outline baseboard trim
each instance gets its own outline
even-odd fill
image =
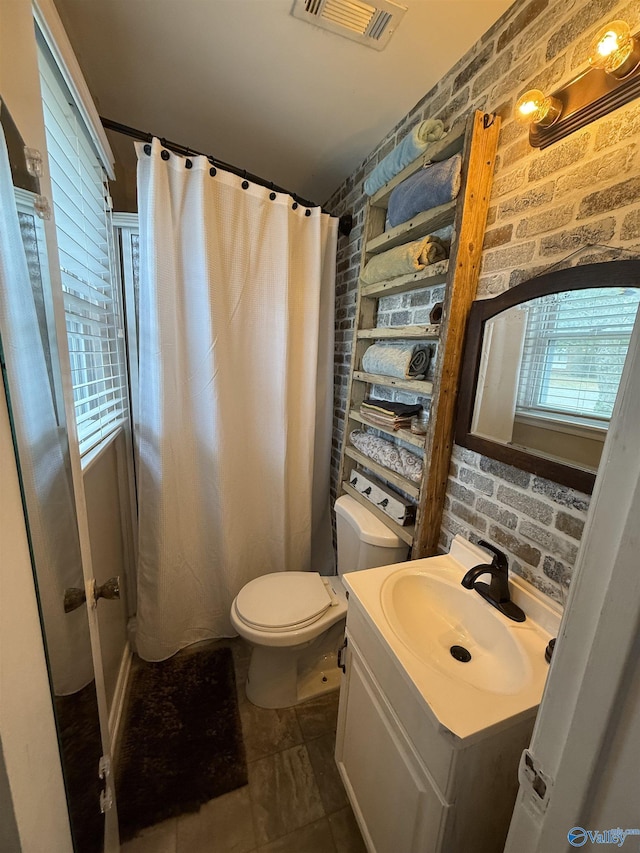
[[[111,755],[116,756],[129,680],[131,672],[132,659],[133,655],[128,642],[125,645],[122,656],[108,722],[111,746]]]

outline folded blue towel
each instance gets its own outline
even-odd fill
[[[364,182],[364,190],[367,195],[371,196],[424,152],[430,143],[439,140],[444,134],[444,126],[442,121],[434,119],[427,119],[418,124],[404,138],[376,167]]]
[[[433,163],[425,167],[397,186],[390,195],[387,213],[387,222],[390,228],[407,221],[420,212],[445,204],[456,198],[460,189],[461,171],[461,155],[457,154],[447,160]]]

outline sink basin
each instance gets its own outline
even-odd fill
[[[396,571],[383,582],[380,590],[381,606],[389,627],[403,644],[422,662],[459,681],[463,681],[481,690],[499,694],[516,694],[531,681],[532,674],[529,659],[518,640],[517,623],[512,622],[485,601],[475,591],[462,588],[459,577],[448,571],[421,571],[413,567]]]

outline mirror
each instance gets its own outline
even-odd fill
[[[491,299],[474,302],[470,314],[463,362],[455,442],[479,453],[586,493],[591,493],[640,300],[640,261],[612,261],[563,269],[543,274]]]
[[[98,806],[101,788],[97,769],[102,750],[86,604],[65,613],[65,590],[70,587],[84,589],[84,584],[60,377],[43,220],[37,215],[39,180],[26,172],[23,142],[3,103],[0,110],[0,346],[2,375],[11,422],[39,605],[74,844],[77,850],[98,853],[103,850],[104,819]]]

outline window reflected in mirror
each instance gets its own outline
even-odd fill
[[[472,429],[474,434],[596,471],[617,391],[640,299],[640,288],[593,288],[544,296],[504,311],[486,323]]]

